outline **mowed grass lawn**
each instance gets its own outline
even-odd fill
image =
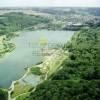
[[[54,73],[58,70],[60,69],[61,65],[62,64],[64,60],[68,58],[68,54],[65,54],[65,51],[61,50],[57,50],[51,55],[46,57],[43,63],[42,64],[41,71],[46,74],[46,78],[48,78]]]
[[[24,94],[20,96],[17,97],[16,100],[25,100],[23,99],[27,98],[27,95],[28,97],[30,93],[25,93],[27,94]]]
[[[30,91],[33,87],[31,85],[27,85],[21,84],[18,82],[16,84],[15,82],[15,87],[13,92],[11,94],[12,99],[13,98],[17,96]]]
[[[60,69],[62,62],[68,57],[64,54],[66,53],[61,53],[60,55],[60,51],[58,55],[57,53],[55,57],[51,59],[49,66],[48,77],[49,77],[58,70],[59,70],[59,67]]]

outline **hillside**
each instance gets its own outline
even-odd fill
[[[100,62],[99,63],[100,57],[100,47],[99,49],[100,43],[100,27],[96,28],[91,27],[93,28],[83,29],[76,33],[75,33],[70,42],[65,45],[64,49],[69,51],[69,59],[68,59],[62,64],[63,68],[59,71],[53,75],[52,75],[50,79],[39,85],[38,86],[35,92],[33,92],[23,100],[76,100],[74,99],[79,100],[100,100],[100,87],[99,89],[100,81],[100,66],[99,68]]]

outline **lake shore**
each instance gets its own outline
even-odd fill
[[[42,82],[48,79],[50,76],[51,75],[56,71],[59,70],[61,63],[68,57],[65,56],[65,52],[60,50],[52,50],[51,53],[53,54],[44,57],[43,63],[36,65],[35,66],[35,67],[39,67],[41,72],[44,74],[39,75],[42,77],[42,81],[36,85],[36,86]],[[11,98],[12,91],[14,91],[15,86],[16,82],[25,80],[26,77],[31,75],[35,73],[31,73],[31,68],[33,67],[28,68],[30,67],[28,67],[25,74],[24,74],[19,80],[13,81],[9,89],[10,89],[8,92],[9,96],[9,100],[11,100],[12,96]],[[57,57],[58,58],[59,55],[59,59],[54,59]],[[14,98],[18,97],[18,95],[14,97]],[[54,63],[50,63],[53,61],[54,61]],[[55,69],[54,67],[55,65]],[[44,75],[44,79],[43,77]],[[60,63],[57,63],[58,62]]]
[[[35,39],[33,37],[33,36],[38,38],[36,40],[42,38],[39,36],[43,36],[44,35],[47,39],[48,37],[50,41],[49,41],[51,44],[52,40],[52,36],[55,37],[59,35],[60,38],[56,38],[56,40],[54,37],[54,43],[50,45],[52,45],[58,43],[59,40],[61,40],[61,43],[66,43],[66,38],[65,36],[69,37],[67,38],[67,42],[68,41],[74,33],[75,32],[70,31],[66,32],[66,31],[58,31],[54,32],[56,31],[40,30],[42,31],[31,31],[33,32],[27,31],[23,32],[23,34],[20,34],[20,32],[17,33],[16,37],[11,38],[14,40],[10,41],[11,42],[15,44],[16,44],[16,48],[18,47],[22,47],[21,48],[21,50],[23,46],[23,42],[20,42],[25,40],[23,39],[27,40],[26,39],[30,42],[28,43],[34,43],[30,41],[34,39],[35,42]],[[66,58],[63,59],[62,58],[64,58],[60,55],[60,56],[57,56],[55,55],[59,55],[59,49],[58,51],[56,50],[53,51],[54,50],[50,50],[52,51],[52,56],[51,54],[49,54],[46,56],[44,58],[43,62],[40,63],[40,60],[38,65],[37,62],[36,62],[35,68],[36,67],[40,68],[40,70],[43,74],[44,75],[40,75],[41,76],[41,77],[37,77],[38,76],[39,76],[39,75],[37,75],[35,76],[38,78],[41,78],[43,82],[44,81],[47,80],[51,74],[55,72],[57,69],[57,68],[60,69],[58,67],[62,62],[59,61],[60,63],[57,64],[59,65],[55,65],[55,64],[52,66],[58,66],[56,67],[55,68],[55,69],[51,66],[52,64],[47,62],[56,62],[56,59],[57,58],[60,58],[60,57],[61,56],[61,60],[62,59],[61,61],[62,61]],[[29,70],[32,68],[27,68],[26,73],[22,76],[19,80],[13,81],[9,89],[8,90],[8,94],[9,95],[8,97],[10,98],[9,100],[12,98],[10,97],[11,96],[13,90],[15,89],[15,84],[19,81],[24,81],[25,84],[27,77],[31,77],[31,78],[33,77],[34,79],[33,73],[27,70]],[[9,59],[11,59],[13,59],[13,61],[11,65],[10,66],[12,66],[13,65],[14,67],[13,62],[17,62],[14,60],[16,60],[13,55],[19,54],[19,52],[21,52],[20,49],[20,48],[19,48],[16,50],[15,51],[16,52],[12,52],[15,53],[10,55],[12,56],[10,56],[8,60],[8,58],[6,60],[7,62],[11,61]],[[27,64],[22,61],[22,65],[21,63],[19,67],[23,66],[23,62],[24,64],[23,70],[24,69],[26,69],[25,67],[26,65]],[[4,62],[1,66],[1,67],[3,66],[7,66],[9,65],[6,65]],[[24,50],[22,53],[22,57],[24,55],[27,53],[25,51],[25,54],[24,54]],[[37,83],[38,83],[37,85],[41,83],[36,79]],[[27,86],[24,86],[28,89],[28,90],[32,88],[30,87],[27,88]],[[31,59],[35,59],[33,56],[32,57],[30,56],[31,60]],[[26,62],[27,60],[26,58],[28,57],[24,57],[25,59]],[[17,38],[18,39],[17,43],[18,42],[17,44],[16,42]],[[20,84],[17,84],[17,88],[18,86]],[[48,65],[50,65],[49,69],[48,66]],[[50,37],[49,35],[50,33],[51,35]],[[15,56],[15,57],[19,57],[19,56]],[[15,64],[15,68],[17,67]],[[32,39],[29,38],[27,37],[32,37],[30,38]],[[21,38],[22,37],[23,37],[25,38]],[[31,65],[30,62],[29,64]],[[62,32],[62,34],[60,33]],[[9,54],[11,53],[7,53]],[[29,56],[30,54],[29,52]],[[36,57],[36,61],[37,59]],[[54,57],[55,59],[53,59]],[[48,34],[47,33],[48,31]],[[28,33],[30,34],[27,34]],[[55,34],[52,34],[53,33]],[[38,34],[40,35],[37,35]],[[19,51],[17,51],[18,50],[19,50]],[[20,56],[21,57],[21,54]],[[60,59],[57,59],[58,60]],[[47,66],[44,66],[45,65]],[[34,85],[34,82],[33,83]]]

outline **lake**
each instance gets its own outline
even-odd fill
[[[36,50],[39,50],[40,49],[38,44],[39,44],[40,39],[46,38],[48,40],[48,44],[52,44],[51,45],[60,43],[61,44],[67,43],[68,39],[69,41],[70,39],[74,33],[74,31],[52,31],[44,30],[41,30],[37,31],[22,31],[19,36],[12,39],[11,42],[15,43],[16,47],[17,48],[8,55],[0,59],[0,87],[7,88],[11,85],[11,82],[20,78],[25,72],[25,68],[36,64],[42,60],[42,55],[35,55]]]

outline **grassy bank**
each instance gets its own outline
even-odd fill
[[[68,59],[64,60],[64,61],[60,70],[56,71],[53,75],[49,80],[45,81],[39,85],[37,87],[36,91],[32,92],[30,92],[32,93],[23,100],[82,100],[99,100],[100,98],[100,85],[99,87],[100,81],[100,27],[92,27],[90,28],[85,28],[78,32],[74,34],[70,42],[68,43],[64,46],[64,50],[68,50],[69,51],[69,55]]]
[[[28,95],[30,94],[28,93],[32,93],[30,92],[35,90],[33,89],[35,89],[37,85],[46,80],[57,71],[60,70],[61,65],[63,61],[68,57],[66,55],[65,57],[65,52],[62,50],[52,50],[52,54],[50,55],[45,56],[43,60],[43,63],[42,63],[38,65],[33,66],[27,69],[26,73],[25,73],[24,77],[16,81],[14,85],[14,88],[11,93],[11,98],[16,98],[16,100],[19,98],[20,98],[19,100],[24,100],[22,99],[21,98],[25,98],[27,94]],[[30,84],[30,82],[26,82],[26,78],[32,75],[37,75],[34,77],[39,76],[40,76],[40,82],[35,85],[35,86]],[[33,80],[34,82],[34,79]]]

